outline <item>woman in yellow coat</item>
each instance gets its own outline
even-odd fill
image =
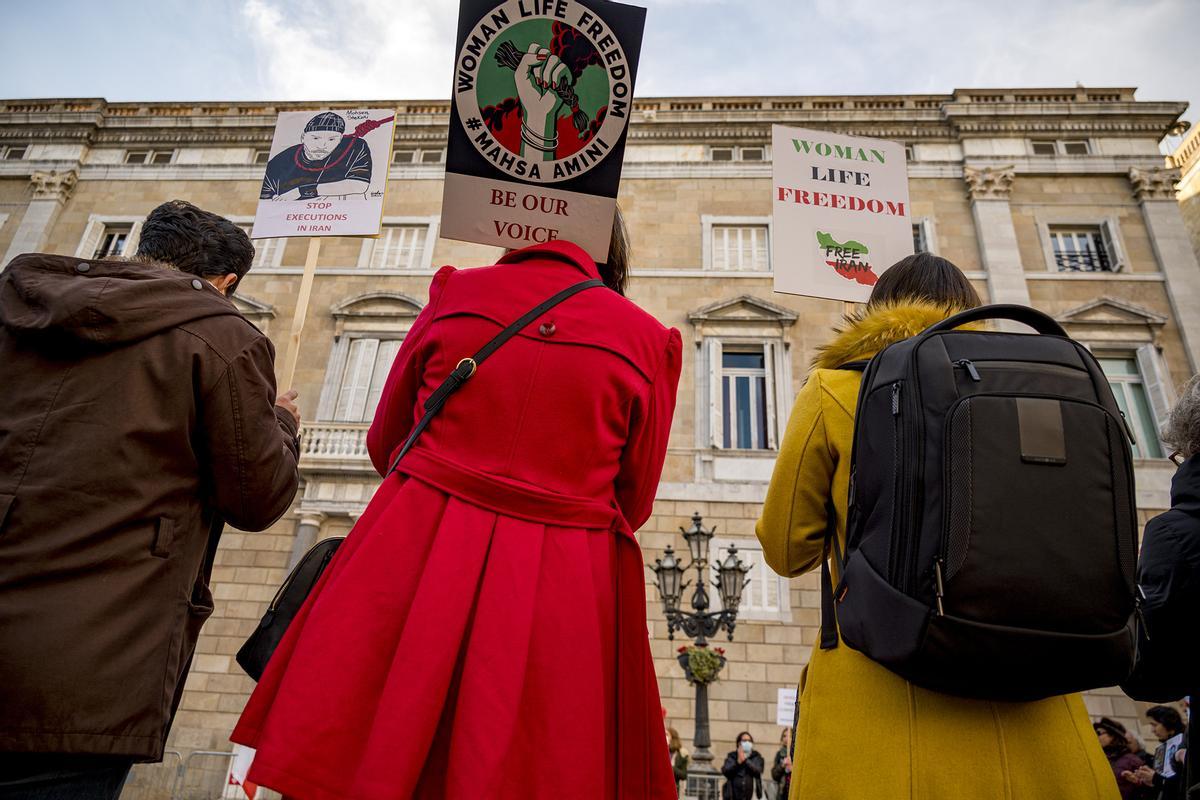
[[[1079,695],[1066,695],[1033,702],[993,702],[949,696],[917,687],[843,643],[831,650],[815,649],[801,679],[790,800],[1118,800],[1119,792]],[[881,276],[864,311],[853,317],[818,354],[813,371],[797,397],[757,529],[767,563],[781,575],[797,576],[819,567],[830,501],[836,516],[837,534],[844,546],[851,445],[861,373],[835,369],[846,362],[867,359],[891,343],[910,337],[959,310],[979,305],[979,298],[963,274],[950,262],[925,253],[901,261]]]

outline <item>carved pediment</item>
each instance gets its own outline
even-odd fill
[[[750,295],[743,295],[733,299],[716,302],[690,312],[688,316],[693,325],[729,323],[737,324],[758,323],[773,323],[785,327],[790,326],[796,322],[798,315],[789,309]]]
[[[252,321],[267,320],[275,317],[274,306],[248,295],[240,294],[235,294],[231,299],[236,308],[247,318]]]
[[[384,330],[407,329],[423,308],[423,304],[414,298],[400,293],[388,292],[374,292],[355,296],[332,306],[331,313],[335,321],[335,337],[340,337],[347,327],[363,330]]]
[[[1065,325],[1129,325],[1158,327],[1167,323],[1167,318],[1152,311],[1127,302],[1108,297],[1101,298],[1058,315],[1056,319]]]

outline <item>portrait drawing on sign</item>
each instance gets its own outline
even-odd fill
[[[385,123],[368,121],[346,136],[346,121],[335,112],[322,112],[312,117],[304,127],[300,143],[287,148],[272,157],[268,163],[259,198],[283,201],[307,200],[319,197],[364,197],[370,187],[373,167],[370,147],[363,137],[369,131],[362,128]]]

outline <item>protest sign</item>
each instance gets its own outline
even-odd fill
[[[781,727],[792,728],[795,718],[797,695],[797,687],[777,688],[777,699],[775,724]]]
[[[646,10],[605,0],[462,0],[460,8],[441,227],[443,237],[514,248],[556,239],[573,240],[599,261],[607,258]]]
[[[352,109],[316,111],[283,112],[279,115],[261,189],[252,238],[272,238],[302,236],[377,236],[380,230],[395,118],[394,109]]]
[[[914,252],[904,149],[899,143],[775,125],[773,129],[773,222],[772,265],[776,292],[855,302],[865,302],[880,274],[895,262]]]
[[[310,237],[288,348],[279,377],[280,386],[291,386],[320,250],[320,236],[378,236],[382,219],[395,120],[395,109],[343,109],[279,113],[261,189],[251,238]]]

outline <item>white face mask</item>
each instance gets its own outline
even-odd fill
[[[752,752],[753,746],[752,741],[748,740],[743,740],[741,744],[742,749],[744,753],[748,755]]]

